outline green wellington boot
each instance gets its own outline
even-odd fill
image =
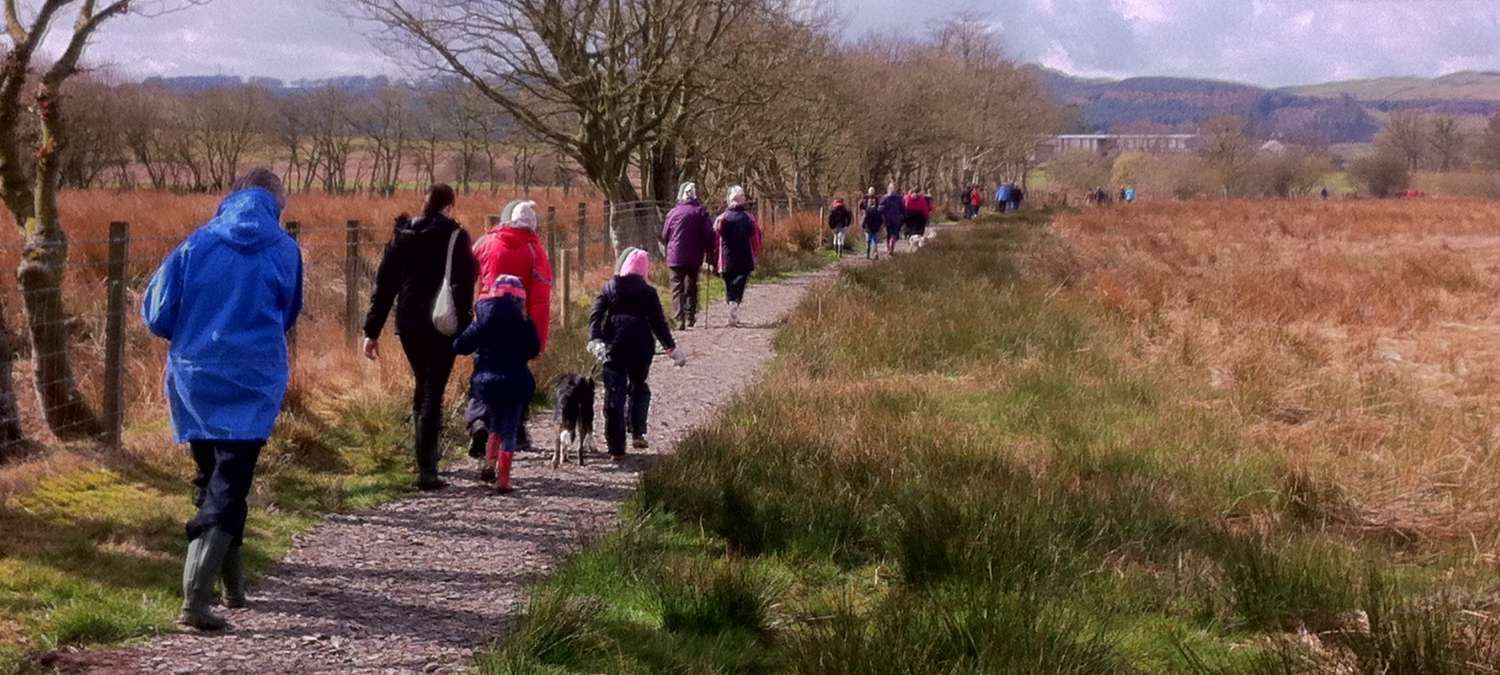
[[[218,631],[227,627],[227,621],[210,610],[216,583],[220,575],[224,561],[233,542],[233,536],[217,528],[210,528],[190,543],[185,561],[183,577],[184,601],[178,623],[201,631]]]
[[[242,563],[242,546],[233,545],[228,549],[221,568],[222,604],[227,609],[239,609],[246,607],[246,599],[244,587],[244,573]]]

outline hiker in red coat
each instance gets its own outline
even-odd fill
[[[550,324],[550,302],[554,280],[552,268],[544,244],[538,235],[539,220],[534,201],[518,200],[508,204],[502,212],[501,221],[480,239],[472,248],[479,267],[479,288],[490,288],[498,276],[509,275],[521,279],[524,286],[526,315],[536,326],[542,352],[547,349]],[[484,456],[490,432],[487,421],[491,415],[482,400],[471,397],[466,418],[471,441],[469,455],[477,459]],[[518,448],[525,450],[531,449],[531,443],[523,420],[518,432]],[[492,467],[481,468],[481,481],[493,482]]]

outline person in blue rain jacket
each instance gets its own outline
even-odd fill
[[[260,452],[271,434],[290,380],[286,333],[295,325],[303,304],[303,263],[299,246],[279,225],[286,192],[278,176],[260,167],[237,179],[211,221],[195,231],[168,256],[150,281],[140,313],[150,332],[171,342],[164,379],[174,441],[189,444],[196,464],[197,514],[185,527],[189,545],[183,579],[185,597],[179,622],[200,630],[221,630],[226,620],[210,611],[216,583],[222,575],[225,606],[236,607],[245,604],[240,556],[248,510],[247,498]]]

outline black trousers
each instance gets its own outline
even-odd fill
[[[190,446],[197,470],[193,483],[197,489],[195,504],[199,510],[186,526],[187,540],[192,541],[210,528],[217,528],[234,536],[236,545],[242,545],[248,514],[247,498],[251,488],[257,460],[266,441],[191,441]]]
[[[750,277],[750,272],[725,272],[723,276],[726,286],[726,301],[732,303],[741,303]]]
[[[699,299],[699,282],[700,266],[675,266],[670,268],[671,274],[670,281],[672,306],[675,319],[679,322],[690,324],[695,323]]]
[[[405,330],[400,336],[402,347],[415,379],[412,408],[415,429],[414,452],[419,475],[426,477],[437,477],[438,465],[443,453],[439,443],[442,425],[443,397],[455,360],[450,338],[434,330],[427,331]]]
[[[648,381],[653,355],[614,355],[603,365],[602,374],[606,390],[605,413],[605,433],[608,452],[613,455],[623,455],[626,451],[627,421],[629,434],[645,435],[647,428],[651,395]]]

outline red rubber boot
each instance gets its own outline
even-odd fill
[[[505,451],[501,450],[499,454],[497,469],[496,490],[501,493],[508,493],[513,491],[510,478],[513,457],[514,453],[511,451]]]
[[[496,480],[496,468],[499,457],[501,442],[500,434],[492,433],[488,436],[485,455],[479,477],[481,483],[488,483]]]

